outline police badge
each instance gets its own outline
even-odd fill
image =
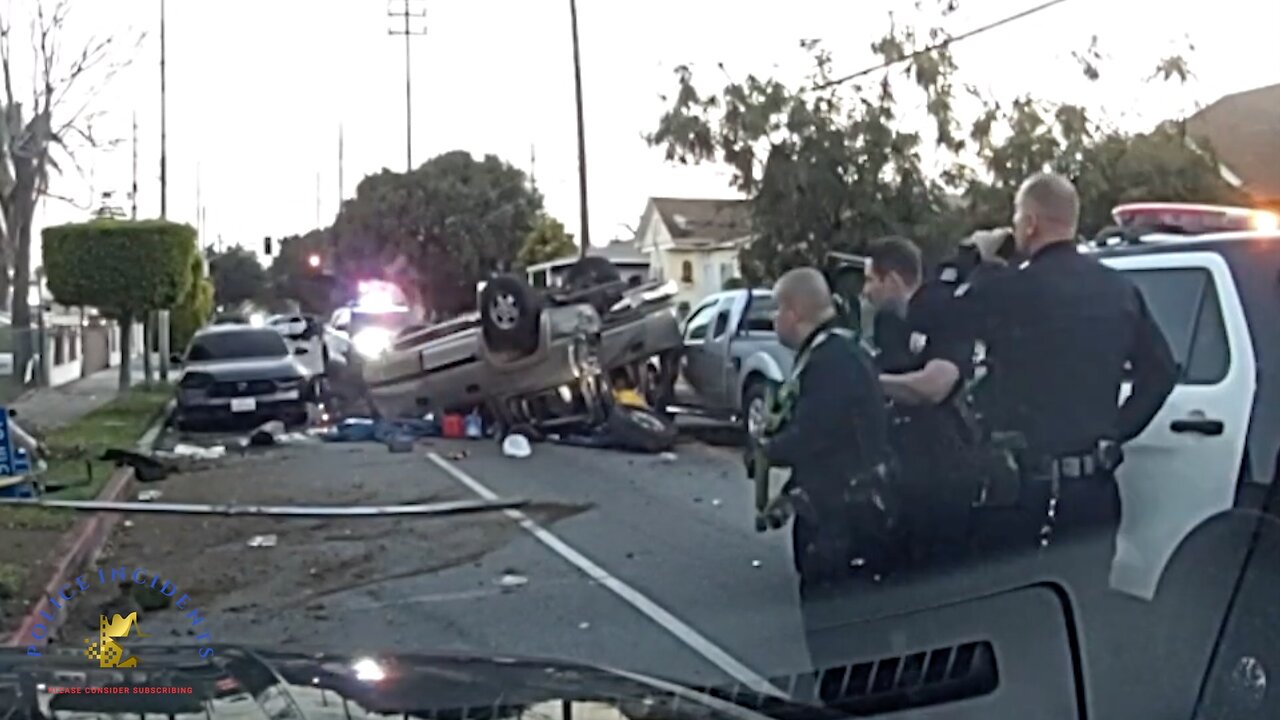
[[[924,350],[928,343],[928,336],[919,332],[912,332],[909,338],[909,349],[912,354],[919,354]]]

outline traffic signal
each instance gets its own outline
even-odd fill
[[[321,259],[318,253],[312,253],[308,255],[307,261],[310,268],[315,269],[320,268],[321,264]]]
[[[264,244],[263,246],[265,255],[269,256],[273,255],[273,242],[272,238],[268,236],[264,238]]]

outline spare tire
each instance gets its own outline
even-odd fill
[[[498,275],[486,283],[480,295],[480,311],[483,339],[491,350],[514,352],[525,354],[534,352],[538,348],[542,297],[521,278],[511,275]]]
[[[610,409],[605,431],[612,446],[618,449],[636,452],[657,453],[671,450],[675,444],[677,436],[677,429],[674,423],[664,418],[651,410],[632,407],[614,403]]]

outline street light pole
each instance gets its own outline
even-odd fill
[[[577,135],[579,175],[581,257],[586,257],[590,246],[587,179],[583,100],[579,41],[576,0],[569,0],[571,19],[574,74],[576,98]]]

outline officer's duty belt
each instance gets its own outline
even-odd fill
[[[1033,479],[1055,481],[1088,478],[1114,470],[1120,464],[1113,454],[1101,449],[1091,453],[1061,456],[1047,459],[1032,466],[1030,474]]]

